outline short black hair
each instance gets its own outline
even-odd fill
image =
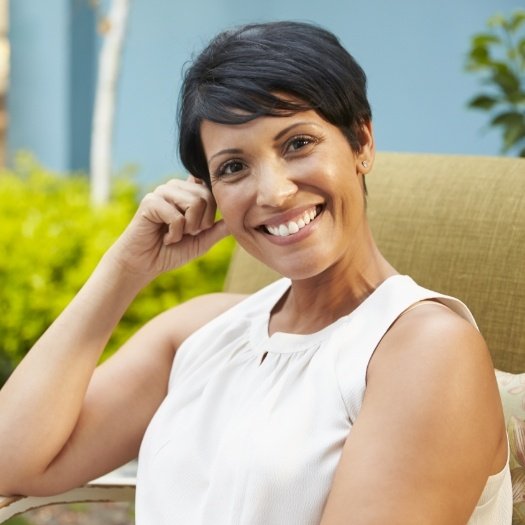
[[[206,120],[222,124],[241,124],[262,116],[281,116],[311,109],[315,110],[326,120],[340,129],[355,152],[361,151],[363,126],[371,120],[371,110],[366,94],[366,75],[354,58],[347,52],[334,34],[314,24],[288,21],[279,21],[270,23],[250,24],[219,33],[196,58],[185,73],[178,106],[179,140],[179,153],[184,166],[192,175],[203,180],[210,188],[210,178],[200,134],[201,123]]]

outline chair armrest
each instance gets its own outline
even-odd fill
[[[49,505],[79,502],[106,502],[111,501],[130,502],[134,502],[136,480],[134,477],[122,476],[114,476],[108,475],[93,481],[82,487],[72,489],[63,493],[51,496],[40,497],[28,496],[0,497],[0,523],[4,522],[8,519],[14,516],[30,510]]]

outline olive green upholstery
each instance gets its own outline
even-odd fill
[[[368,196],[368,215],[375,238],[384,255],[402,273],[409,274],[423,286],[460,298],[470,307],[489,346],[496,367],[511,372],[525,372],[525,159],[390,153],[378,153],[372,172],[367,178]],[[276,278],[276,274],[264,267],[241,250],[237,250],[231,264],[227,284],[228,290],[249,292]]]

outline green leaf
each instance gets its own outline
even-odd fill
[[[518,42],[518,43],[516,47],[517,51],[524,61],[525,59],[525,37]]]
[[[478,47],[486,48],[488,44],[497,43],[502,43],[501,39],[497,35],[489,33],[480,33],[472,37],[472,48],[480,48]]]
[[[517,10],[511,17],[508,23],[508,27],[511,32],[513,32],[517,30],[525,21],[525,10]]]
[[[489,51],[487,47],[483,46],[478,46],[472,48],[469,54],[469,59],[475,62],[480,62],[484,63],[488,61],[490,58]]]
[[[520,91],[509,95],[507,98],[509,103],[516,105],[520,105],[525,104],[525,92],[521,91]]]
[[[491,126],[499,126],[503,128],[503,151],[505,152],[525,138],[525,115],[515,111],[508,111],[495,116],[490,123]]]
[[[485,47],[473,47],[470,51],[466,61],[465,68],[468,71],[477,71],[481,69],[490,69],[492,66],[492,60],[489,53],[488,49]]]
[[[521,157],[525,158],[525,148],[524,148],[518,152],[518,156]]]
[[[506,64],[499,62],[495,64],[495,70],[492,76],[492,81],[499,86],[502,91],[507,95],[509,95],[519,91],[520,85],[520,80],[510,68]]]
[[[514,125],[509,125],[504,131],[504,140],[503,151],[507,151],[523,139],[525,138],[525,123],[522,118],[521,124],[518,122]]]
[[[513,75],[515,76],[513,72],[508,63],[505,62],[500,60],[495,60],[492,64],[495,70],[496,71],[505,75]]]
[[[514,126],[525,125],[525,116],[518,112],[511,111],[509,112],[505,112],[497,115],[491,120],[490,125],[493,126],[503,126],[505,127],[510,126]]]
[[[472,99],[468,103],[468,107],[478,109],[489,110],[491,109],[501,100],[496,97],[491,96],[487,95],[479,95]]]

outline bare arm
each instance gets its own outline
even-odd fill
[[[465,525],[474,509],[488,477],[502,469],[506,461],[507,446],[500,401],[491,361],[483,339],[476,330],[454,314],[437,305],[424,305],[403,315],[385,336],[369,365],[367,389],[362,410],[345,445],[326,506],[321,525],[374,525],[379,523],[404,524],[436,524]]]
[[[177,344],[188,334],[187,329],[215,314],[212,310],[189,304],[154,320],[129,341],[119,354],[95,371],[96,364],[114,328],[137,293],[158,274],[181,265],[204,252],[227,233],[223,223],[214,223],[215,204],[206,188],[191,181],[173,181],[159,188],[143,200],[136,215],[124,233],[103,258],[90,278],[71,303],[34,346],[0,392],[0,493],[49,493],[62,490],[110,469],[135,455],[144,428],[164,393],[170,364]],[[189,317],[196,319],[193,323],[186,322]],[[226,308],[227,300],[219,304]]]

